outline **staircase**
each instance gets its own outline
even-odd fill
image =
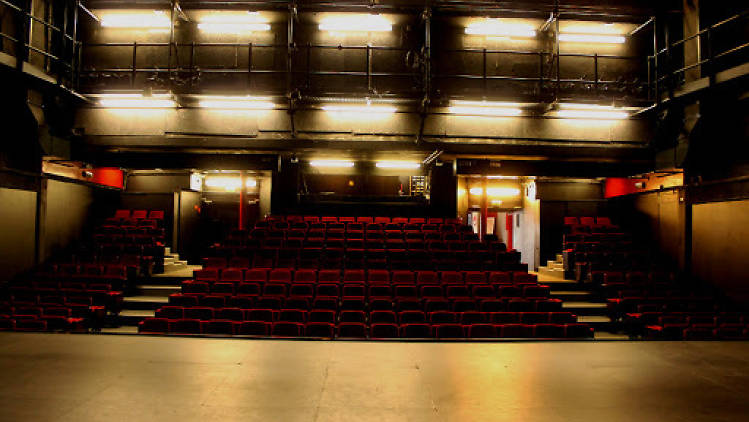
[[[164,260],[164,272],[160,274],[155,274],[148,280],[143,280],[144,284],[136,285],[136,290],[134,294],[124,298],[122,310],[114,322],[115,328],[105,328],[101,332],[120,333],[137,333],[138,323],[145,318],[155,316],[156,309],[168,304],[168,298],[170,294],[179,292],[181,288],[181,282],[186,279],[192,278],[192,272],[202,266],[188,265],[187,261],[180,259],[178,254],[171,252],[170,248],[166,248]]]
[[[611,319],[607,315],[607,309],[605,301],[594,294],[591,287],[579,284],[575,281],[564,278],[564,263],[562,254],[557,254],[555,260],[549,260],[546,266],[539,268],[537,274],[540,283],[550,286],[552,298],[563,300],[563,310],[571,312],[578,316],[578,322],[590,324],[595,330],[595,339],[625,339],[629,337],[610,332],[613,328]]]

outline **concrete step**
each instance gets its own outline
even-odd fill
[[[102,334],[137,334],[137,325],[125,325],[118,327],[106,328],[102,328],[100,332]]]
[[[586,301],[569,301],[562,304],[563,311],[568,311],[573,313],[579,316],[601,316],[605,315],[607,307],[605,303],[592,302]]]
[[[623,341],[629,341],[630,339],[628,335],[619,333],[613,333],[606,331],[600,331],[596,330],[594,334],[594,339],[597,340]]]
[[[610,331],[612,327],[612,323],[611,319],[607,316],[597,315],[582,315],[578,317],[578,322],[582,323],[586,323],[590,325],[597,331]]]
[[[557,255],[556,253],[556,261],[559,262],[563,263],[564,261],[564,257],[562,253],[558,253]]]
[[[145,318],[151,317],[155,317],[155,310],[153,309],[143,310],[127,309],[120,312],[118,316],[117,320],[120,326],[137,326],[139,322]]]
[[[136,296],[125,297],[123,300],[123,310],[154,310],[159,308],[168,304],[168,296],[146,296],[140,295]]]
[[[135,286],[138,290],[140,296],[167,297],[171,294],[180,292],[181,288],[178,284],[171,285],[167,284],[151,284],[147,285],[141,285]]]
[[[553,298],[560,299],[566,302],[569,301],[590,301],[592,295],[591,292],[583,290],[572,290],[569,289],[565,290],[552,290],[549,295]]]

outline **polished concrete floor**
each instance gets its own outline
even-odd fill
[[[736,421],[749,419],[749,343],[687,342],[409,343],[371,342],[332,342],[9,333],[0,335],[0,420],[5,421],[334,421],[374,421],[395,420],[424,421]]]

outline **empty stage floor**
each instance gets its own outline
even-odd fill
[[[460,421],[745,421],[749,410],[749,342],[543,342],[503,343],[421,343],[297,341],[6,333],[0,335],[0,419],[4,421],[254,421],[357,421],[361,420]]]

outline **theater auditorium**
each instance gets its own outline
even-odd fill
[[[0,153],[0,421],[260,420],[267,421],[735,421],[749,414],[749,50],[749,4],[692,0],[0,0],[0,84],[3,88]]]

